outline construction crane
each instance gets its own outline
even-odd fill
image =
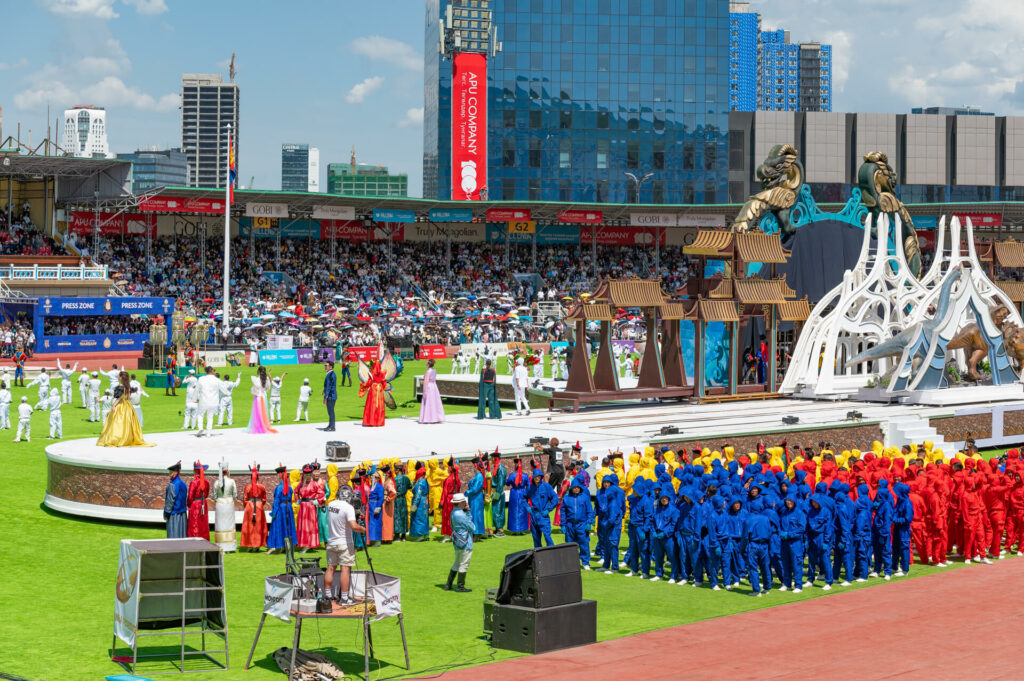
[[[235,53],[232,53],[230,62],[229,67],[229,74],[230,82],[234,84],[236,72],[235,67]]]

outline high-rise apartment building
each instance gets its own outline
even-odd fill
[[[139,150],[133,153],[118,153],[116,158],[132,161],[132,193],[138,194],[157,187],[168,186],[187,186],[189,182],[189,169],[186,155],[179,149],[173,148],[165,150]]]
[[[736,111],[832,111],[832,46],[816,42],[790,43],[790,32],[783,29],[761,31],[761,15],[751,10],[748,2],[731,2],[730,7],[730,109]]]
[[[216,188],[226,188],[229,167],[228,150],[228,125],[231,125],[235,157],[236,170],[239,166],[239,86],[233,82],[225,83],[219,74],[182,74],[181,132],[182,138],[181,150],[185,153],[191,172],[189,186]]]
[[[677,0],[500,0],[427,0],[425,31],[424,197],[444,199],[452,198],[452,61],[441,58],[439,24],[452,2],[471,12],[488,12],[503,50],[487,58],[486,137],[487,152],[486,199],[553,200],[588,202],[624,202],[636,192],[640,203],[715,203],[727,198],[727,133],[729,102],[729,1],[684,2]],[[644,179],[638,188],[627,172]]]
[[[408,193],[408,174],[391,174],[386,166],[346,163],[333,163],[328,165],[328,193],[352,196],[377,196],[406,197]]]
[[[90,105],[77,105],[64,111],[63,126],[61,133],[61,147],[75,157],[90,158],[111,158],[107,136],[106,119],[106,112],[104,108]]]
[[[281,191],[312,192],[319,192],[319,149],[305,144],[292,144],[286,143],[282,145],[281,170]]]

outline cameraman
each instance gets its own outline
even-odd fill
[[[329,534],[326,551],[327,567],[325,578],[325,587],[328,594],[332,593],[333,580],[336,567],[340,567],[340,581],[338,595],[336,599],[341,605],[348,605],[355,602],[349,595],[351,568],[355,566],[355,546],[353,531],[365,535],[366,529],[358,522],[355,508],[352,504],[353,493],[350,487],[345,486],[340,489],[336,498],[327,505]]]

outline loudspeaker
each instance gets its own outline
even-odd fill
[[[587,644],[596,642],[596,601],[585,600],[575,603],[540,609],[498,604],[494,605],[492,645],[496,648],[532,654]]]
[[[346,442],[338,441],[327,441],[326,446],[325,460],[330,461],[348,461],[351,456],[351,451],[350,447]]]
[[[493,614],[498,588],[492,588],[486,590],[483,608],[484,621],[483,628],[484,635],[490,637],[493,633]]]
[[[507,555],[501,578],[501,586],[496,602],[526,607],[543,608],[578,602],[582,597],[582,588],[578,545],[573,542],[553,546],[527,550]]]
[[[674,435],[679,433],[679,430],[677,426],[663,426],[660,430],[660,435]]]

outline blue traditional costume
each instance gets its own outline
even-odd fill
[[[500,454],[496,451],[491,456],[494,466],[491,472],[491,487],[492,491],[491,504],[491,517],[496,536],[503,536],[506,518],[506,507],[504,489],[508,475],[507,468],[501,462]]]
[[[413,497],[410,509],[410,523],[409,536],[414,540],[420,540],[427,537],[430,528],[429,521],[430,516],[429,487],[426,477],[426,468],[422,461],[415,464],[415,481],[412,487]]]
[[[529,477],[522,471],[522,462],[517,459],[515,471],[509,475],[506,484],[510,489],[510,493],[508,505],[508,531],[512,533],[526,533],[529,529],[529,508],[526,502],[525,495],[530,483]]]
[[[173,474],[165,489],[165,503],[163,513],[166,524],[167,538],[184,538],[187,534],[187,487],[180,477],[181,461],[167,468]]]
[[[542,547],[542,537],[547,546],[552,546],[550,514],[558,504],[558,497],[551,485],[545,481],[543,472],[538,468],[533,470],[532,477],[532,484],[526,493],[526,497],[530,504],[530,528],[533,536],[534,548]]]
[[[286,467],[282,465],[274,470],[282,478],[275,489],[271,514],[271,523],[268,534],[267,541],[268,549],[280,549],[285,547],[284,539],[288,537],[293,547],[297,542],[297,536],[294,511],[292,505],[293,490],[291,488]]]
[[[465,494],[469,504],[470,515],[474,525],[474,535],[479,536],[486,535],[486,530],[484,512],[484,465],[479,457],[474,457],[472,461],[476,472],[469,482]]]

